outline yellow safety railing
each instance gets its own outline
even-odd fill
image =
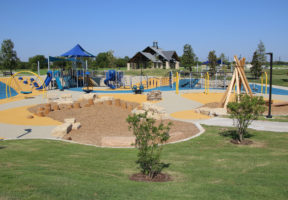
[[[267,87],[268,79],[267,72],[264,72],[265,76],[265,94],[267,94]],[[261,94],[263,94],[263,81],[264,77],[263,79],[263,73],[261,76]]]
[[[179,75],[177,71],[176,74],[176,94],[179,94]]]

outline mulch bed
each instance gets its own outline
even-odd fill
[[[96,104],[88,107],[76,108],[71,108],[69,109],[64,107],[60,110],[56,111],[53,111],[46,115],[46,116],[64,123],[64,119],[69,118],[75,118],[77,122],[81,122],[81,128],[78,130],[73,130],[62,139],[65,139],[75,141],[81,143],[87,144],[91,144],[101,146],[101,141],[103,137],[120,136],[129,137],[133,136],[133,132],[128,130],[128,124],[126,121],[126,119],[131,112],[127,109],[120,108],[114,105]],[[198,128],[192,123],[183,122],[174,120],[163,120],[163,124],[167,124],[172,121],[173,125],[170,130],[171,137],[167,142],[173,142],[185,139],[191,137],[199,132]],[[39,107],[44,105],[38,105],[29,109],[29,111],[35,113]]]
[[[170,175],[162,173],[157,174],[152,180],[149,176],[148,176],[141,173],[136,173],[138,174],[133,174],[129,179],[134,181],[143,182],[163,182],[172,181],[172,179]]]

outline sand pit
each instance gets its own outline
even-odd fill
[[[73,130],[63,138],[81,143],[102,146],[128,147],[131,146],[131,141],[133,141],[133,133],[128,130],[128,125],[126,119],[130,113],[130,111],[114,105],[108,105],[104,104],[100,104],[92,105],[88,107],[84,107],[76,109],[73,108],[50,112],[47,116],[53,119],[63,122],[65,118],[76,118],[76,121],[80,122],[82,126],[79,130]],[[174,142],[188,138],[193,136],[199,132],[198,128],[194,124],[190,123],[169,120],[165,120],[164,123],[172,122],[173,126],[170,131],[171,137],[168,142]],[[37,107],[29,109],[33,111],[37,110]]]

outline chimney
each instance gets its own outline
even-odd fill
[[[157,49],[158,49],[158,42],[156,41],[153,42],[153,47]]]

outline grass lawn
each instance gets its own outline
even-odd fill
[[[0,189],[0,199],[70,199],[196,199],[217,199],[222,200],[249,199],[272,199],[283,200],[288,198],[288,133],[281,133],[250,131],[254,145],[250,146],[239,146],[231,144],[228,137],[220,136],[220,132],[227,128],[205,127],[207,130],[202,136],[186,142],[176,144],[166,145],[163,152],[163,161],[172,165],[163,171],[170,174],[175,178],[173,182],[158,183],[133,182],[128,179],[129,175],[138,172],[135,162],[137,150],[133,149],[119,149],[99,148],[57,141],[41,140],[30,140],[4,141],[0,142]]]
[[[272,84],[275,85],[288,87],[288,69],[273,69],[272,78]],[[270,73],[269,69],[267,69],[263,70],[267,72],[268,79],[267,81],[269,86]],[[260,78],[256,80],[249,80],[249,82],[261,83],[261,79]],[[263,83],[265,86],[265,76],[263,76]]]

